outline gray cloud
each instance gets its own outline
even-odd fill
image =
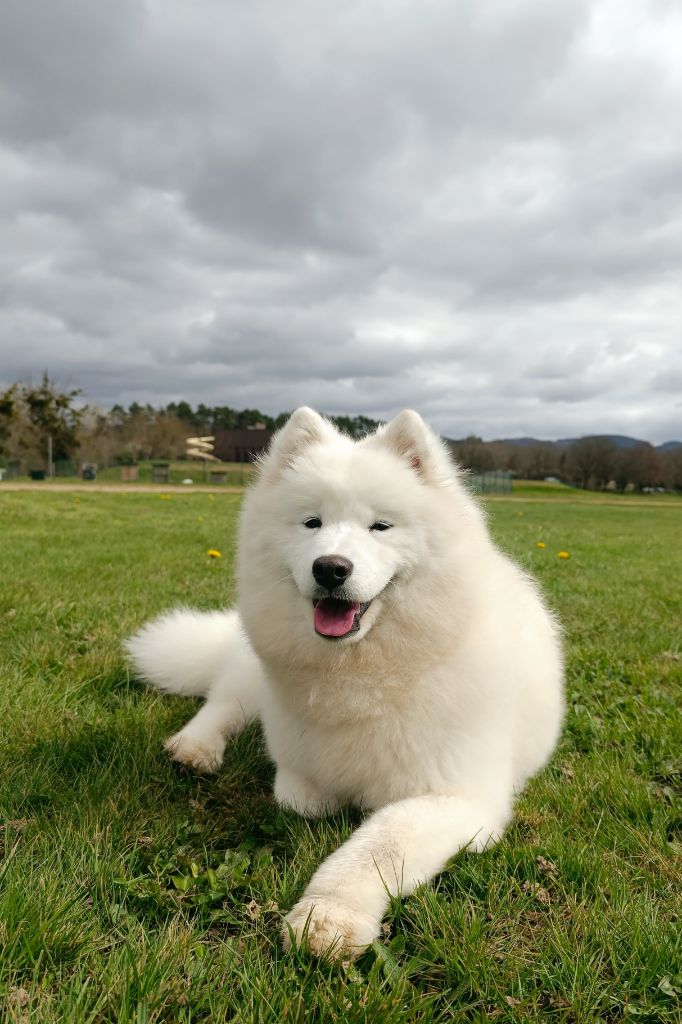
[[[8,5],[0,47],[0,385],[46,370],[101,403],[172,400],[257,406],[273,413],[306,402],[329,411],[389,416],[405,405],[415,406],[446,434],[564,436],[595,431],[629,432],[658,441],[682,435],[679,366],[682,283],[682,83],[678,55],[682,15],[673,3],[611,0],[427,3],[397,0],[337,5],[316,0],[180,3],[174,0],[93,5],[85,0],[26,0]]]

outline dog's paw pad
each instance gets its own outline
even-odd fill
[[[285,948],[289,949],[293,941],[296,946],[304,946],[313,954],[339,960],[354,959],[378,936],[381,924],[368,915],[361,913],[338,901],[322,897],[303,897],[286,916],[282,935]]]

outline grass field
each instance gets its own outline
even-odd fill
[[[436,883],[392,907],[386,937],[353,966],[332,967],[280,950],[280,909],[288,909],[323,856],[337,846],[358,820],[352,813],[311,825],[276,808],[270,794],[272,776],[257,728],[250,728],[229,748],[224,767],[214,779],[195,778],[174,770],[161,749],[162,740],[189,717],[194,703],[148,693],[130,678],[120,654],[120,639],[153,613],[181,602],[212,609],[231,599],[237,495],[0,493],[0,717],[0,1020],[31,1022],[378,1022],[437,1021],[676,1022],[682,1020],[681,858],[682,503],[598,505],[588,500],[535,502],[518,497],[490,502],[491,523],[498,541],[536,575],[565,625],[568,657],[567,716],[563,740],[551,764],[520,799],[514,824],[498,848],[483,855],[460,854]]]

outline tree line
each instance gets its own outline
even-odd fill
[[[195,409],[186,401],[174,402],[160,408],[135,402],[127,407],[117,404],[107,410],[81,402],[81,389],[60,389],[45,373],[39,385],[19,381],[0,393],[0,466],[11,466],[17,473],[25,474],[34,470],[47,470],[48,451],[59,471],[61,464],[90,462],[102,467],[131,464],[147,460],[177,460],[184,457],[187,437],[194,435],[211,435],[221,430],[243,429],[259,427],[275,430],[283,425],[290,414],[286,411],[274,417],[255,409],[234,409],[228,406],[208,406],[200,403]],[[361,416],[330,416],[341,430],[356,438],[376,429],[378,421]]]
[[[461,465],[478,473],[498,470],[511,472],[516,477],[534,480],[553,478],[580,488],[595,490],[613,489],[619,491],[663,488],[667,490],[682,490],[682,447],[661,451],[647,442],[638,442],[630,447],[621,447],[605,436],[586,436],[567,444],[555,442],[538,442],[523,444],[500,441],[485,442],[481,438],[472,436],[462,440],[449,442],[454,455]]]
[[[93,462],[104,468],[152,459],[177,460],[184,456],[187,436],[214,434],[217,430],[262,427],[274,430],[283,425],[290,413],[283,412],[274,418],[256,409],[238,410],[228,406],[192,405],[185,401],[171,403],[161,408],[133,403],[126,408],[118,404],[107,410],[82,403],[80,389],[61,389],[45,374],[38,385],[19,381],[0,393],[0,466],[12,466],[18,474],[47,468],[48,442],[54,464]],[[640,490],[661,487],[682,492],[682,448],[661,452],[645,441],[628,448],[620,448],[606,437],[586,436],[567,445],[551,442],[517,444],[501,441],[487,442],[473,435],[464,439],[447,441],[455,457],[464,468],[477,472],[501,470],[523,479],[555,478],[575,486],[592,489]],[[376,429],[380,422],[361,415],[330,417],[340,429],[356,439]]]

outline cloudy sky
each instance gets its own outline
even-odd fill
[[[682,435],[682,7],[673,0],[277,0],[115,0],[6,0],[0,42],[0,387],[44,371],[100,404],[177,400],[281,411],[305,402],[331,413],[365,413],[381,418],[412,405],[446,435],[562,437],[594,432],[622,432],[660,442]]]

